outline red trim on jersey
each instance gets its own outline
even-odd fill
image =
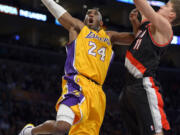
[[[134,65],[143,75],[144,73],[146,70],[146,69],[139,61],[134,58],[130,51],[127,51],[126,56],[128,58],[132,65]]]
[[[157,43],[154,39],[152,35],[150,30],[152,30],[150,28],[151,24],[149,24],[148,27],[148,31],[151,39],[154,44],[159,47],[164,47],[168,45],[169,45],[169,44],[172,40],[173,36],[173,32],[171,36],[171,37],[167,43],[161,44]]]
[[[163,109],[164,105],[164,104],[161,94],[159,92],[159,87],[156,86],[152,77],[150,77],[150,82],[152,83],[152,87],[155,91],[157,98],[158,102],[158,106],[161,116],[161,121],[163,129],[168,130],[170,130],[170,126],[168,121],[167,120],[166,115]]]
[[[144,19],[141,21],[141,25],[142,24],[149,21],[148,19]]]

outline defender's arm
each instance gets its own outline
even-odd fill
[[[143,15],[152,23],[154,28],[156,29],[154,30],[157,30],[168,39],[170,39],[172,34],[172,29],[171,25],[166,18],[162,16],[155,12],[153,8],[150,6],[146,0],[134,0],[134,2],[136,6],[141,13]]]
[[[129,15],[129,19],[131,22],[133,28],[133,32],[135,36],[136,35],[138,31],[141,24],[139,20],[138,19],[138,14],[139,12],[136,8],[132,10]]]

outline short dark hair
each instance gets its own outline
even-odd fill
[[[98,13],[100,17],[100,21],[102,21],[102,15],[99,9],[100,8],[94,7],[87,10],[96,10]]]
[[[170,0],[171,4],[172,2],[174,12],[176,13],[176,17],[173,21],[172,24],[173,26],[180,25],[180,0]]]

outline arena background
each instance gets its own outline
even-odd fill
[[[42,4],[40,0],[0,0],[0,135],[17,135],[24,125],[29,122],[37,125],[49,119],[55,119],[56,115],[55,108],[54,106],[61,93],[61,78],[63,74],[66,55],[64,47],[68,40],[68,33],[53,17]],[[172,128],[171,135],[180,135],[180,52],[180,27],[174,27],[174,33],[175,35],[171,46],[165,55],[161,58],[160,68],[158,69],[157,76],[161,83],[163,88],[162,94],[164,99],[166,112]],[[109,72],[107,78],[103,87],[107,97],[107,106],[105,118],[99,135],[126,135],[126,128],[122,126],[121,117],[118,110],[118,99],[121,91],[126,81],[126,76],[124,73],[125,69],[123,65],[124,61],[124,57],[127,47],[122,45],[123,46],[115,46],[114,49],[116,55]],[[88,8],[99,7],[99,8],[103,15],[104,29],[120,31],[120,32],[133,30],[128,19],[129,13],[134,7],[131,0],[55,0],[69,11],[71,15],[82,20]],[[157,11],[158,5],[167,2],[162,0],[158,2],[154,0],[150,2]]]

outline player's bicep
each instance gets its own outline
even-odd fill
[[[159,32],[163,35],[171,35],[172,31],[172,29],[171,24],[167,21],[169,20],[167,20],[163,17],[159,15],[157,15],[155,19],[156,19],[158,20],[154,21],[154,24],[152,21],[152,23]]]
[[[73,17],[67,12],[65,14],[61,16],[58,20],[64,28],[68,30],[68,31],[72,29],[73,28],[78,31],[79,31],[84,27],[84,23],[78,19],[77,19]]]

